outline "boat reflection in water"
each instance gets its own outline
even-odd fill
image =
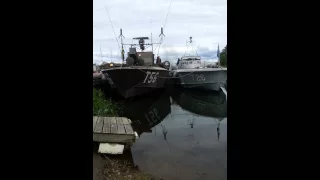
[[[173,101],[183,109],[192,113],[192,117],[188,119],[188,123],[192,129],[194,126],[196,119],[199,119],[199,115],[209,117],[216,121],[217,127],[216,126],[217,138],[219,141],[220,137],[220,125],[221,121],[227,117],[227,102],[226,95],[221,91],[209,91],[211,92],[201,90],[191,89],[179,89],[181,90],[176,89],[173,94]]]
[[[199,115],[210,117],[218,118],[222,118],[227,117],[227,100],[225,94],[221,91],[209,91],[211,92],[205,91],[192,89],[185,89],[181,91],[176,91],[173,96],[173,98],[180,107],[186,110]]]
[[[205,180],[218,179],[227,179],[226,173],[227,171],[227,147],[226,143],[227,139],[227,106],[227,102],[223,92],[212,92],[208,93],[197,90],[187,89],[173,89],[170,93],[162,92],[149,94],[148,96],[134,98],[125,102],[123,108],[123,115],[132,120],[133,129],[138,133],[140,137],[136,142],[131,149],[134,163],[143,171],[149,173],[154,173],[158,176],[164,179],[179,179],[188,180],[201,179]]]
[[[123,116],[127,117],[127,118],[131,119],[133,128],[138,134],[140,136],[144,132],[152,132],[152,128],[160,123],[167,115],[171,113],[171,107],[170,98],[168,93],[164,91],[156,92],[144,95],[143,97],[136,97],[131,100],[125,101],[123,108]]]

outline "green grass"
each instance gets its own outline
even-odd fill
[[[100,90],[94,89],[93,90],[93,116],[118,116],[119,112],[119,104],[118,104],[110,99],[106,99],[104,95]]]

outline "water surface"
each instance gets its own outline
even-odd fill
[[[133,121],[133,128],[141,136],[131,149],[134,164],[147,173],[153,174],[157,177],[167,179],[198,180],[218,180],[227,179],[227,103],[225,95],[221,92],[207,92],[192,90],[179,90],[175,89],[174,91],[153,93],[142,97],[134,98],[125,102],[123,110],[123,115],[129,118]]]

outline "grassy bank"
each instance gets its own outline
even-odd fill
[[[119,113],[120,108],[118,103],[114,102],[110,99],[105,98],[104,94],[101,91],[94,88],[93,91],[93,116],[117,116]]]
[[[96,153],[98,150],[98,144],[94,143],[93,151],[94,153],[93,157],[97,157],[101,157],[102,159],[98,158],[98,160],[94,158],[94,162],[104,161],[102,166],[95,167],[95,164],[100,164],[98,163],[94,163],[93,169],[97,168],[100,173],[94,174],[94,179],[105,180],[158,180],[152,176],[142,172],[133,164],[131,152],[127,152],[119,156],[115,156],[99,155],[97,156]],[[105,97],[103,93],[99,90],[93,88],[93,116],[118,116],[121,112],[122,102],[118,103],[111,100]]]

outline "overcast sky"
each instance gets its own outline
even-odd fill
[[[117,0],[113,1],[109,0],[93,0],[93,59],[94,63],[101,64],[100,55],[100,45],[103,53],[103,61],[110,61],[111,57],[113,62],[121,62],[120,51],[113,31],[112,24],[120,45],[120,40],[118,37],[120,33],[120,28],[122,28],[125,38],[123,43],[132,43],[132,37],[146,36],[150,37],[153,33],[153,42],[159,42],[160,27],[164,27],[164,32],[165,36],[162,44],[159,50],[159,54],[163,61],[168,60],[175,62],[177,58],[183,56],[187,49],[186,42],[192,35],[198,53],[203,60],[212,61],[216,60],[217,45],[220,44],[220,51],[224,48],[227,42],[227,0],[172,0],[170,9],[165,27],[164,26],[167,13],[169,9],[170,0]],[[112,22],[111,24],[105,7],[107,8]],[[195,53],[189,49],[187,53],[191,54]],[[129,45],[123,49],[127,52]],[[158,55],[158,49],[156,49],[155,54]]]

